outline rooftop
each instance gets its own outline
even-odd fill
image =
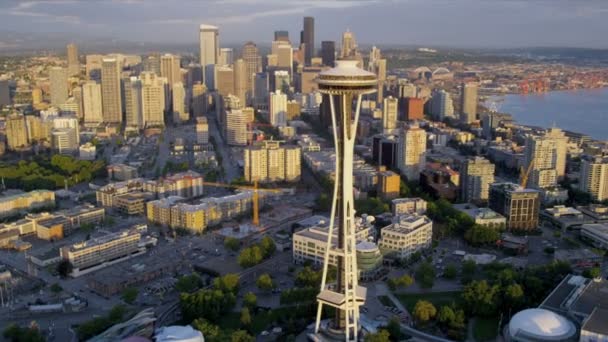
[[[608,309],[604,309],[595,307],[591,314],[584,323],[581,328],[582,330],[599,334],[608,335],[608,324],[606,324],[606,317],[608,317]]]

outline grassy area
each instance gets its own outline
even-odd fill
[[[452,304],[450,303],[454,302],[458,305],[461,301],[461,291],[453,291],[451,292],[439,292],[431,293],[409,294],[396,294],[397,297],[406,308],[411,312],[418,300],[425,300],[431,302],[438,310],[440,306]]]
[[[497,328],[499,321],[498,317],[482,318],[475,318],[475,323],[473,327],[473,335],[476,341],[480,342],[494,340],[497,335]]]

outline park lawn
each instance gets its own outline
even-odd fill
[[[497,335],[497,328],[499,321],[498,317],[491,317],[487,318],[477,317],[474,324],[473,329],[473,335],[476,341],[480,342],[494,340]]]
[[[412,312],[416,303],[420,300],[425,300],[430,302],[439,310],[440,307],[444,305],[449,305],[454,302],[458,305],[461,303],[461,291],[452,291],[450,292],[439,292],[427,293],[405,294],[396,294],[396,296],[401,302],[408,310],[410,312]]]

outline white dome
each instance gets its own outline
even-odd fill
[[[517,313],[512,318],[509,325],[509,334],[513,337],[518,335],[522,336],[533,336],[537,338],[542,338],[550,340],[559,340],[566,339],[576,333],[576,329],[572,323],[562,316],[548,310],[535,308],[536,309],[527,309]]]

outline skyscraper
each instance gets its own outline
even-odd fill
[[[506,217],[507,221],[507,229],[512,230],[535,230],[538,228],[540,203],[540,192],[532,189],[525,189],[516,184],[510,183],[495,183],[490,186],[489,199],[489,207],[493,210]]]
[[[234,62],[233,69],[234,83],[233,81],[234,91],[234,96],[235,94],[244,105],[247,99],[247,81],[248,77],[246,65],[243,59],[239,59]]]
[[[336,171],[328,236],[333,236],[334,223],[337,218],[338,237],[335,246],[329,238],[325,251],[320,292],[317,297],[318,307],[315,329],[315,333],[319,334],[323,304],[337,309],[330,329],[341,333],[346,341],[358,341],[359,327],[359,307],[365,302],[366,289],[358,285],[356,249],[356,229],[353,192],[353,163],[354,147],[361,101],[364,94],[370,94],[376,91],[377,80],[374,74],[357,68],[355,60],[339,60],[335,68],[323,72],[318,76],[319,91],[328,96],[330,103],[336,160]],[[330,252],[335,259],[337,268],[336,284],[327,287],[327,272],[330,261]],[[352,99],[356,99],[355,113],[353,113]],[[335,102],[342,103],[337,112]]]
[[[425,159],[426,153],[426,131],[418,126],[418,124],[412,124],[407,127],[401,128],[398,147],[398,167],[402,175],[405,175],[408,181],[418,181],[420,177],[420,173],[423,169],[426,161]]]
[[[242,51],[242,59],[244,60],[246,68],[247,89],[248,93],[253,91],[253,79],[255,74],[261,71],[262,67],[261,58],[258,48],[254,42],[248,42],[244,44]]]
[[[487,202],[489,195],[489,187],[494,181],[495,166],[491,162],[484,158],[480,157],[475,157],[467,160],[461,173],[461,197],[464,202]]]
[[[227,66],[218,66],[214,69],[216,69],[216,89],[219,94],[223,96],[226,96],[230,94],[235,95],[234,88],[234,71],[231,67]]]
[[[200,62],[203,72],[203,78],[208,88],[212,89],[212,86],[208,82],[207,72],[206,67],[209,65],[214,65],[218,63],[219,57],[219,31],[218,27],[204,24],[201,24],[199,30],[200,58]]]
[[[335,62],[335,42],[333,41],[322,41],[321,53],[323,65],[331,67],[333,67]]]
[[[471,82],[467,83],[463,83],[461,89],[461,113],[460,118],[462,123],[470,124],[476,120],[477,112],[478,93],[478,89],[477,84]]]
[[[102,123],[103,121],[102,99],[101,86],[97,82],[93,81],[87,81],[82,87],[83,104],[84,116],[84,122],[85,126],[95,127]]]
[[[389,97],[383,100],[383,104],[382,127],[386,134],[393,130],[397,127],[398,103],[397,98]]]
[[[221,48],[220,51],[219,56],[219,60],[217,64],[222,65],[229,65],[233,64],[234,60],[234,49],[232,48]]]
[[[126,114],[126,127],[133,127],[137,129],[143,129],[145,124],[142,111],[142,83],[137,77],[133,76],[124,81],[125,108]]]
[[[253,103],[254,107],[259,110],[268,108],[268,104],[269,84],[268,74],[264,72],[265,73],[256,73],[255,76]]]
[[[248,147],[244,151],[244,176],[247,182],[252,182],[256,181],[263,182],[290,181],[299,180],[301,171],[300,162],[300,148],[296,147],[280,146],[280,141],[265,140],[261,145]]]
[[[68,97],[68,92],[67,69],[60,67],[53,67],[49,70],[50,86],[50,94],[51,92],[50,100],[52,105],[57,107],[65,103]]]
[[[4,106],[9,105],[11,104],[10,89],[8,80],[0,80],[0,106]],[[33,89],[32,91],[32,99],[34,99]],[[33,100],[33,104],[35,105],[36,104]]]
[[[304,17],[303,24],[304,28],[303,33],[303,42],[305,45],[305,65],[311,65],[311,59],[315,56],[314,33],[314,17]]]
[[[542,136],[529,136],[526,140],[526,145],[524,155],[524,171],[526,172],[530,167],[528,186],[532,188],[541,189],[556,186],[561,174],[562,177],[565,173],[566,159],[566,149],[567,139],[561,130],[554,128],[546,133]]]
[[[274,126],[286,126],[287,122],[287,98],[286,94],[282,93],[280,89],[275,92],[271,92],[269,96],[269,122]]]
[[[10,150],[17,150],[28,146],[28,137],[27,133],[25,117],[22,115],[17,114],[13,114],[8,116],[6,120],[6,129],[7,145]]]
[[[104,123],[122,123],[122,110],[121,87],[121,66],[119,61],[114,58],[104,58],[102,61],[101,80],[103,112]]]
[[[224,124],[225,130],[226,141],[228,145],[244,146],[247,145],[247,125],[250,121],[249,114],[245,111],[241,109],[233,109],[226,112],[226,119]]]
[[[289,32],[284,30],[280,30],[278,31],[274,31],[274,40],[276,41],[280,41],[289,42]]]
[[[74,76],[79,74],[80,72],[80,67],[78,51],[77,45],[73,43],[69,43],[66,48],[67,50],[67,62],[68,66],[67,73],[68,71],[68,76]]]
[[[341,56],[343,58],[351,58],[355,56],[357,52],[357,46],[356,41],[354,35],[355,34],[349,31],[351,30],[346,30],[348,31],[344,32],[342,37]]]
[[[448,117],[453,117],[454,113],[453,102],[450,94],[444,90],[438,90],[433,92],[430,104],[430,113],[433,119],[436,120],[441,121]]]
[[[580,182],[580,189],[590,194],[595,201],[602,201],[608,199],[608,158],[600,156],[586,156],[581,159]]]
[[[290,88],[290,75],[288,71],[282,70],[277,70],[275,71],[274,72],[274,90],[277,91],[285,91]]]
[[[285,68],[290,73],[288,74],[293,75],[293,50],[290,44],[282,44],[277,47],[277,66],[281,68]]]
[[[206,88],[204,84],[199,83],[195,83],[192,88],[192,111],[194,116],[196,117],[203,116],[206,111],[206,106],[207,102],[206,97]]]
[[[180,68],[180,57],[175,55],[169,54],[164,54],[160,60],[160,77],[166,78],[168,83],[171,89],[174,83],[182,82],[182,78]]]
[[[164,94],[166,80],[159,78],[155,73],[143,72],[140,76],[142,87],[142,115],[145,127],[156,126],[164,126],[165,93]]]
[[[189,112],[185,109],[186,96],[186,92],[182,82],[177,82],[173,84],[172,94],[173,114],[173,122],[177,124],[187,122],[189,119]]]

